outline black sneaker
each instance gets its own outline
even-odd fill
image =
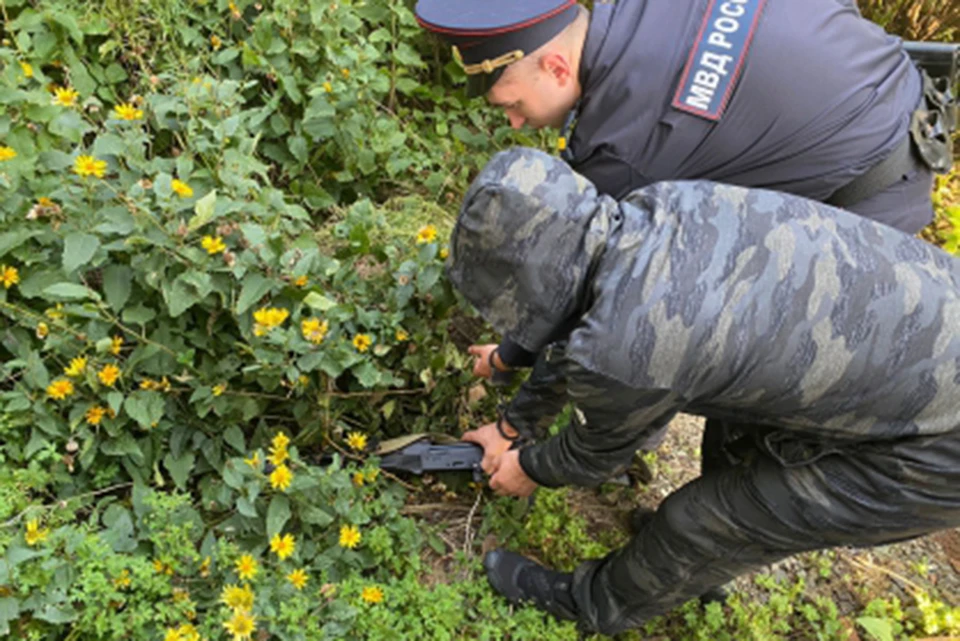
[[[519,554],[499,548],[487,553],[484,558],[484,566],[487,572],[488,579],[493,588],[515,605],[521,605],[528,602],[554,616],[558,619],[576,621],[579,617],[571,594],[572,574],[550,570]]]

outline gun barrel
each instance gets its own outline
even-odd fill
[[[955,84],[957,80],[957,71],[960,66],[960,44],[918,41],[905,41],[904,48],[919,67],[924,68],[931,77],[946,77],[951,79],[951,84]]]

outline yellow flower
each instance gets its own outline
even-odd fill
[[[85,415],[86,421],[90,424],[95,426],[100,424],[106,413],[106,409],[100,406],[92,406],[87,411]]]
[[[64,318],[66,314],[62,311],[63,307],[62,303],[57,303],[55,308],[50,308],[45,310],[44,314],[52,320],[60,320]],[[3,272],[3,267],[0,265],[0,272]]]
[[[289,582],[298,590],[302,590],[305,586],[309,578],[305,570],[301,568],[302,569],[297,569],[289,573],[286,577]]]
[[[88,155],[81,155],[76,158],[73,170],[76,174],[82,177],[93,176],[99,178],[103,178],[106,172],[107,164],[105,161],[99,160],[92,156]]]
[[[409,335],[406,331],[402,329],[397,329],[395,335],[395,339],[399,342],[407,341],[409,339]]]
[[[382,602],[384,597],[382,589],[376,586],[368,586],[363,588],[361,595],[362,600],[367,603],[374,604],[378,604]]]
[[[243,641],[251,638],[251,636],[255,629],[256,617],[248,612],[242,611],[235,611],[231,619],[223,624],[224,628],[233,635],[234,641]]]
[[[122,336],[114,336],[111,340],[111,345],[109,349],[110,353],[114,355],[119,355],[124,342]]]
[[[32,66],[29,62],[21,61],[19,63],[23,74],[26,78],[30,78],[34,76],[34,71]]]
[[[437,230],[435,226],[430,224],[423,227],[418,231],[416,239],[417,244],[426,244],[434,242],[437,237]]]
[[[259,452],[255,452],[252,457],[245,459],[244,458],[244,462],[253,468],[259,471],[260,464],[261,462],[259,456]]]
[[[210,556],[206,556],[202,562],[200,568],[200,573],[201,577],[205,578],[209,577],[211,565],[212,560]]]
[[[120,370],[116,365],[108,364],[99,371],[97,375],[99,380],[106,386],[112,387],[120,377]]]
[[[71,359],[69,366],[64,369],[64,374],[71,377],[76,377],[82,375],[87,365],[87,358],[82,356]]]
[[[372,343],[372,340],[370,336],[366,334],[358,334],[353,338],[352,343],[357,350],[362,353],[367,351]]]
[[[272,308],[261,308],[254,313],[255,326],[254,331],[255,335],[262,336],[268,333],[273,329],[281,325],[289,317],[289,311],[285,309],[270,307]]]
[[[345,79],[350,77],[350,70],[347,68],[341,68],[341,73]]]
[[[367,435],[355,431],[348,434],[346,441],[347,445],[352,449],[356,451],[361,451],[365,449],[367,445]]]
[[[290,442],[289,437],[283,432],[278,432],[274,437],[271,442],[272,446],[277,449],[286,449]]]
[[[114,585],[119,589],[129,588],[132,584],[132,579],[131,579],[129,570],[125,569],[121,571],[119,576],[114,579]]]
[[[445,260],[449,257],[449,252],[448,248],[442,248],[439,252],[439,257],[441,260]]]
[[[270,541],[270,550],[275,553],[281,561],[289,557],[294,553],[296,545],[293,535],[287,534],[282,536],[278,533],[273,536]]]
[[[214,255],[223,252],[227,247],[220,236],[213,237],[208,235],[203,237],[201,244],[202,248],[206,250],[209,255]]]
[[[235,585],[226,585],[221,594],[220,601],[229,608],[233,610],[249,611],[253,608],[254,600],[254,593],[248,584],[241,588]]]
[[[164,637],[164,641],[183,641],[183,639],[178,628],[167,628]]]
[[[239,577],[242,580],[250,580],[254,578],[258,571],[258,562],[251,555],[247,554],[236,561],[235,567]]]
[[[59,379],[52,382],[46,389],[47,394],[52,398],[56,400],[62,400],[71,395],[75,392],[74,386],[71,381],[64,379]]]
[[[12,148],[8,146],[0,146],[0,162],[10,160],[14,158],[18,155],[16,151]]]
[[[340,527],[339,540],[339,545],[344,548],[355,549],[360,542],[362,537],[358,527],[351,525],[344,525]]]
[[[282,465],[289,457],[288,451],[284,448],[271,448],[268,460],[275,466]]]
[[[306,286],[308,283],[308,276],[303,275],[298,277],[294,281],[294,285],[301,288]]]
[[[138,120],[143,118],[143,111],[128,103],[125,103],[114,106],[114,114],[119,120],[131,121]]]
[[[62,87],[55,87],[53,91],[54,95],[52,101],[53,104],[65,107],[71,107],[75,105],[79,96],[78,92],[70,88]]]
[[[222,40],[216,34],[210,36],[210,43],[214,50],[219,50],[222,45]]]
[[[561,152],[567,149],[567,139],[563,136],[559,136],[556,143],[556,148],[558,152]]]
[[[4,265],[0,265],[0,279],[5,289],[7,289],[20,282],[19,270],[16,267]]]
[[[33,519],[27,522],[25,537],[26,543],[30,546],[35,546],[43,542],[48,538],[49,532],[48,528],[40,528],[38,519]]]
[[[333,90],[332,86],[330,82],[323,82],[322,86],[325,92],[330,93],[333,91]]]
[[[182,641],[201,641],[200,634],[192,624],[182,624],[178,631],[181,636]]]
[[[289,468],[284,463],[275,468],[273,472],[269,475],[269,480],[273,489],[278,489],[284,492],[291,484],[293,479],[293,475]]]
[[[44,322],[39,322],[36,328],[36,334],[37,338],[41,339],[45,339],[49,333],[49,329],[48,325]]]
[[[302,321],[301,326],[302,334],[305,339],[314,344],[319,344],[324,340],[329,328],[328,323],[315,317],[311,317]]]
[[[363,486],[365,478],[364,473],[360,471],[356,471],[352,476],[352,480],[355,485],[359,487]]]
[[[227,388],[226,384],[221,383],[213,386],[212,391],[212,395],[215,397],[219,397],[225,392]]]
[[[174,179],[171,184],[172,189],[180,198],[190,198],[193,194],[193,189],[185,182],[178,179]],[[217,252],[209,252],[213,254]]]

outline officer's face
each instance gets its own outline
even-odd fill
[[[517,129],[526,126],[536,129],[546,127],[561,128],[565,118],[579,96],[579,85],[570,65],[562,55],[550,53],[535,59],[526,59],[510,66],[486,95],[491,104],[502,108],[506,114],[512,128]]]

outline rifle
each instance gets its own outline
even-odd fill
[[[380,467],[391,472],[398,471],[420,475],[430,472],[447,472],[470,471],[475,482],[483,482],[483,472],[480,465],[483,457],[483,449],[474,443],[459,441],[440,443],[432,443],[430,435],[419,434],[387,440],[380,443],[375,452],[381,457]]]
[[[957,72],[960,67],[960,44],[919,41],[905,41],[903,45],[908,54],[920,68],[925,70],[933,78],[948,78],[950,86],[956,85],[958,78]]]

